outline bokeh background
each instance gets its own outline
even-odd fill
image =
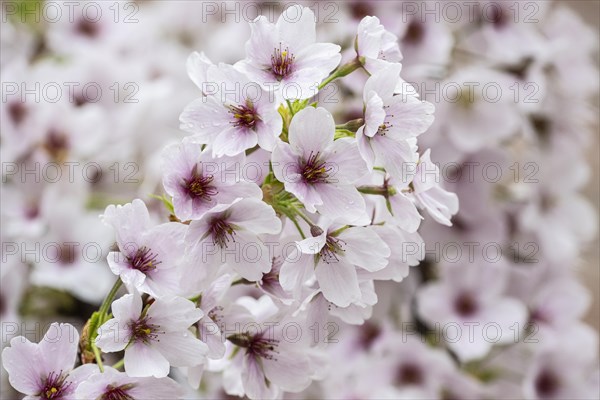
[[[185,105],[198,96],[197,89],[188,78],[185,67],[186,59],[191,52],[203,50],[213,61],[234,62],[243,57],[243,44],[250,33],[246,22],[221,24],[214,18],[208,24],[198,19],[198,2],[176,1],[135,2],[135,7],[127,7],[128,2],[119,3],[120,24],[88,25],[84,21],[45,23],[26,18],[24,24],[7,17],[7,5],[34,8],[38,2],[2,2],[3,12],[0,62],[4,94],[10,88],[4,83],[65,82],[99,82],[105,93],[99,104],[88,104],[81,95],[75,105],[40,101],[23,111],[3,97],[1,119],[2,131],[1,154],[3,163],[17,163],[32,159],[40,163],[70,160],[85,160],[100,164],[104,174],[91,182],[78,181],[51,185],[41,183],[15,189],[2,185],[2,240],[15,234],[37,236],[50,241],[83,239],[92,232],[104,251],[110,248],[112,237],[98,222],[97,216],[107,204],[127,202],[136,197],[143,198],[158,215],[164,216],[161,200],[151,199],[150,194],[161,194],[159,160],[160,150],[167,144],[180,140],[185,134],[179,130],[178,118]],[[3,321],[19,320],[23,314],[30,320],[46,322],[58,320],[81,325],[99,303],[114,279],[103,262],[84,266],[76,275],[59,268],[52,273],[5,274],[10,264],[19,262],[3,255],[1,307]],[[592,242],[585,245],[576,272],[592,295],[592,302],[584,321],[600,331],[600,242],[597,234]],[[591,102],[591,113],[595,120],[590,128],[587,155],[592,178],[582,191],[597,211],[600,207],[600,139],[599,100],[597,90]],[[553,3],[573,9],[599,37],[600,21],[600,1],[573,1],[561,0]],[[333,41],[347,37],[355,27],[324,23],[320,32]],[[60,133],[60,129],[80,131],[66,149]],[[382,2],[351,2],[354,9],[379,7]],[[15,115],[27,122],[25,128],[16,129],[8,123]],[[50,126],[59,134],[44,139],[39,132]],[[133,10],[138,21],[132,25],[121,23]],[[46,232],[36,225],[39,219],[49,221],[50,227]],[[112,15],[111,2],[100,2],[106,15]],[[57,255],[67,264],[73,263],[69,252]],[[3,370],[2,399],[8,391]],[[351,14],[341,5],[345,18]],[[23,278],[34,285],[23,284]],[[595,63],[599,61],[596,50]]]

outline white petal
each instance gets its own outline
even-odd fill
[[[355,301],[360,300],[361,294],[358,283],[355,267],[349,264],[343,258],[336,262],[332,262],[328,264],[321,262],[315,270],[315,274],[319,283],[319,285],[326,299],[340,307],[346,307]]]
[[[319,107],[320,108],[307,107],[296,114],[293,118],[289,128],[289,142],[292,149],[295,154],[303,155],[306,161],[311,153],[315,155],[319,152],[321,152],[333,143],[335,128],[335,123],[332,116],[326,109]]]
[[[147,376],[166,377],[170,371],[169,363],[165,357],[154,347],[140,343],[133,343],[125,350],[124,363],[126,373],[132,377],[143,377]]]

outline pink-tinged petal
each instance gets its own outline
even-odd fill
[[[371,58],[377,58],[381,47],[381,39],[384,32],[385,31],[378,18],[373,16],[365,16],[360,22],[357,31],[357,36],[356,40],[358,49],[358,55],[361,56]]]
[[[168,361],[172,366],[179,367],[185,367],[199,365],[204,363],[206,354],[208,353],[208,346],[203,342],[198,339],[188,330],[183,332],[178,332],[168,333],[161,335],[160,340],[153,343],[153,345]]]
[[[263,149],[272,152],[277,142],[277,139],[282,132],[282,128],[283,122],[280,115],[278,113],[274,118],[258,121],[255,128],[255,131],[257,135],[258,145]],[[266,96],[268,94],[264,93],[262,94]]]
[[[283,78],[278,89],[282,99],[291,101],[298,100],[305,100],[317,95],[319,90],[318,87],[321,82],[327,75],[327,74],[320,70],[312,67],[310,68],[296,69],[290,74]]]
[[[88,380],[92,376],[100,372],[98,365],[94,364],[85,364],[76,368],[69,373],[68,380],[72,384],[71,388],[74,392],[80,384]]]
[[[29,395],[34,395],[38,393],[43,380],[50,372],[44,364],[44,360],[38,349],[38,345],[31,342],[23,337],[14,337],[10,343],[10,347],[5,348],[2,352],[2,363],[9,375],[9,381],[12,387],[22,393]]]
[[[39,344],[39,350],[44,359],[44,363],[50,371],[68,371],[72,369],[76,360],[79,341],[79,333],[71,324],[64,324],[52,323],[45,334],[43,339]]]
[[[393,218],[400,228],[407,232],[412,233],[416,232],[420,225],[421,221],[423,218],[418,211],[414,203],[408,197],[401,193],[397,193],[388,199],[391,205]]]
[[[218,303],[224,296],[227,291],[230,287],[232,278],[231,275],[225,274],[220,276],[213,281],[208,289],[202,292],[202,297],[201,302],[199,306],[204,310],[208,312],[218,305]]]
[[[286,8],[276,23],[276,27],[279,33],[279,38],[282,42],[291,46],[290,50],[298,51],[309,45],[313,44],[316,40],[316,29],[315,16],[313,12],[310,8],[298,5],[294,5]]]
[[[335,128],[335,123],[332,116],[326,109],[319,107],[320,108],[307,107],[296,114],[293,118],[289,128],[289,142],[292,149],[295,154],[302,155],[307,160],[311,153],[311,151],[314,156],[317,152],[321,152],[333,143]]]
[[[275,385],[267,385],[263,371],[258,361],[251,355],[249,356],[245,356],[243,360],[242,373],[242,380],[244,389],[246,396],[253,400],[261,400],[274,399],[277,393],[277,389]]]
[[[180,128],[185,131],[194,134],[194,143],[207,143],[215,139],[223,129],[230,126],[231,116],[223,105],[216,96],[207,96],[195,100],[186,106],[180,117]]]
[[[372,229],[365,227],[354,227],[344,231],[339,235],[339,239],[347,245],[343,246],[345,251],[344,255],[345,259],[352,264],[372,272],[380,270],[386,267],[388,263],[388,258],[391,253],[390,249],[385,243]]]
[[[351,223],[363,218],[366,214],[366,206],[363,198],[355,187],[350,185],[338,186],[324,184],[320,184],[317,190],[324,204],[316,206],[317,210],[322,214],[333,220],[339,220],[339,222]]]
[[[255,63],[262,66],[270,66],[273,49],[278,45],[279,37],[275,24],[270,23],[265,16],[260,16],[250,24],[251,32],[250,38],[245,45],[246,56]]]
[[[364,133],[364,126],[361,126],[356,133],[356,138],[358,146],[359,151],[361,156],[366,163],[369,171],[372,171],[375,163],[375,154],[370,145],[370,139]]]
[[[357,278],[355,267],[351,265],[341,257],[339,261],[327,263],[321,262],[315,270],[315,274],[319,283],[319,285],[326,299],[331,302],[340,307],[346,307],[352,303],[360,300],[361,294]]]
[[[274,359],[263,359],[262,362],[264,373],[267,379],[279,387],[283,390],[288,392],[297,393],[307,388],[311,382],[312,367],[306,354],[286,348],[281,348]]]
[[[296,183],[289,183],[285,184],[285,189],[289,192],[295,195],[303,204],[306,210],[311,213],[315,213],[317,211],[316,207],[322,205],[323,202],[320,195],[317,187],[313,185],[307,184],[303,182],[298,182]]]
[[[112,313],[115,318],[122,321],[137,320],[142,312],[143,306],[142,299],[137,293],[125,295],[118,299],[113,302],[111,306]]]
[[[138,288],[143,285],[146,278],[146,275],[140,271],[132,269],[126,255],[121,252],[110,252],[107,257],[107,261],[110,269],[115,275],[119,276],[128,289]]]
[[[389,174],[395,177],[403,179],[407,174],[407,172],[414,171],[414,164],[418,156],[415,148],[409,142],[404,140],[396,141],[391,139],[386,136],[377,135],[370,140],[371,147],[375,154],[378,163],[384,166]],[[406,184],[409,182],[402,182]]]
[[[336,68],[341,60],[340,46],[332,43],[313,43],[297,53],[294,67],[302,70],[309,69],[314,71],[318,71],[316,78],[319,80],[318,85],[332,71]]]
[[[239,274],[245,279],[252,281],[258,281],[262,278],[263,274],[269,272],[272,266],[272,258],[267,247],[257,236],[246,231],[237,231],[234,244],[224,252],[223,256],[225,261],[229,265]]]
[[[127,323],[130,321],[124,320],[120,320],[113,318],[103,324],[98,330],[98,335],[95,340],[95,345],[104,352],[116,352],[124,350],[131,338],[131,333]]]
[[[291,252],[286,261],[282,264],[279,276],[280,283],[283,289],[287,291],[294,291],[295,295],[299,293],[304,282],[311,277],[314,266],[314,255],[309,255]]]
[[[223,336],[218,325],[209,318],[204,318],[199,324],[199,332],[200,330],[199,338],[208,345],[208,350],[207,357],[211,359],[219,359],[224,356],[226,349]]]
[[[255,198],[262,199],[263,192],[257,184],[249,182],[240,181],[234,185],[228,186],[223,186],[219,187],[219,193],[215,197],[219,204],[231,204],[235,202],[235,200],[243,198]]]
[[[420,203],[437,222],[448,226],[452,226],[451,218],[458,210],[458,198],[456,194],[448,192],[441,188],[435,187],[423,193],[418,194],[416,197]]]
[[[433,115],[435,108],[431,103],[419,100],[417,97],[408,95],[400,95],[394,96],[391,101],[386,103],[387,108],[386,111],[386,123],[390,126],[386,134],[395,139],[399,140],[417,136],[426,131],[431,125],[434,119]]]
[[[123,205],[109,205],[101,217],[104,223],[113,227],[116,233],[118,246],[123,250],[122,246],[132,243],[135,243],[140,231],[146,229],[150,226],[150,218],[148,210],[145,204],[140,199],[135,199],[130,203]]]
[[[331,147],[328,149],[326,157],[327,161],[327,166],[331,169],[328,175],[327,181],[337,185],[354,183],[368,173],[368,169],[366,164],[360,161],[360,155],[356,141],[350,138],[343,138],[334,141]]]
[[[188,58],[186,63],[186,67],[188,75],[193,82],[200,90],[204,90],[203,86],[206,81],[207,83],[207,71],[209,66],[213,65],[212,61],[203,53],[193,52]]]
[[[259,141],[255,132],[246,128],[240,127],[230,126],[223,129],[221,133],[214,139],[213,146],[213,153],[218,157],[225,155],[230,156],[234,156],[239,154],[246,150],[256,146]]]
[[[203,375],[204,369],[204,365],[200,365],[196,366],[187,368],[187,370],[188,384],[193,388],[197,390],[199,388],[201,380]]]
[[[327,233],[324,229],[321,234],[315,237],[309,237],[301,241],[296,242],[297,245],[301,252],[305,254],[318,254],[325,245],[327,236]]]
[[[162,299],[153,303],[148,310],[147,316],[151,318],[153,323],[161,326],[161,330],[165,330],[169,332],[184,330],[188,328],[193,324],[202,318],[203,314],[202,310],[196,308],[193,302],[182,297],[174,297]]]
[[[180,385],[175,381],[167,377],[158,379],[152,378],[143,378],[139,380],[140,384],[135,386],[128,391],[128,394],[135,399],[154,400],[175,399],[182,398],[184,392]]]
[[[386,115],[386,110],[384,109],[384,105],[383,101],[379,95],[376,92],[372,91],[366,94],[365,119],[365,123],[364,134],[369,137],[372,137],[376,135],[381,125],[384,123]]]
[[[301,180],[301,176],[298,171],[299,169],[299,154],[294,153],[293,150],[289,144],[279,140],[273,151],[271,158],[271,162],[274,174],[277,179],[285,184],[289,182],[298,182]]]
[[[125,351],[124,362],[125,370],[128,375],[132,377],[139,377],[154,376],[160,378],[165,377],[168,375],[170,368],[169,363],[165,357],[155,348],[141,343],[132,343]]]
[[[394,95],[395,83],[399,79],[401,70],[401,64],[390,64],[389,67],[371,76],[365,84],[363,92],[363,100],[367,104],[372,90],[376,93],[381,100],[389,100]]]
[[[230,213],[227,221],[255,233],[278,234],[281,230],[281,221],[277,216],[272,207],[258,199],[252,198],[247,198],[239,201],[229,208]]]

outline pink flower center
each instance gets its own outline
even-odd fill
[[[540,397],[547,398],[554,396],[560,387],[560,379],[553,372],[548,370],[543,370],[537,377],[535,381],[535,386],[536,390]]]
[[[294,55],[290,53],[287,47],[282,52],[281,43],[279,49],[275,48],[272,56],[271,57],[271,67],[272,71],[276,78],[280,81],[291,73],[293,64],[295,58]]]
[[[454,306],[457,313],[462,316],[467,317],[475,314],[478,309],[478,305],[476,299],[469,293],[462,293],[455,299]]]
[[[14,102],[9,105],[8,110],[10,118],[16,126],[20,125],[27,115],[28,111],[22,102]]]
[[[233,115],[234,119],[231,123],[235,127],[242,127],[250,129],[254,129],[257,123],[260,119],[251,101],[247,100],[245,105],[229,106],[230,110],[229,112]]]
[[[51,399],[55,400],[63,398],[67,393],[72,383],[66,381],[67,375],[62,373],[62,371],[59,373],[51,372],[43,383],[43,386],[39,394],[40,398],[45,399]]]
[[[234,227],[230,224],[222,217],[217,217],[212,220],[210,230],[209,232],[212,237],[215,244],[222,248],[226,248],[229,242],[235,242],[235,231]]]
[[[327,236],[325,245],[324,245],[319,254],[322,260],[327,264],[339,261],[338,255],[346,251],[344,249],[345,242],[335,237],[331,236]]]
[[[127,384],[116,387],[112,385],[107,386],[106,390],[100,398],[100,400],[134,400],[134,397],[126,393],[136,385],[132,384]]]
[[[184,188],[187,192],[190,197],[206,201],[210,201],[211,197],[215,196],[218,192],[212,184],[214,177],[213,175],[204,176],[199,169],[199,165],[195,165],[197,166],[192,170],[190,179],[184,179]]]
[[[332,169],[327,163],[320,160],[320,153],[313,154],[313,152],[311,152],[308,159],[304,164],[301,170],[301,174],[305,182],[309,184],[322,183],[326,183],[330,173]]]
[[[402,385],[417,385],[423,383],[423,372],[421,368],[417,365],[408,363],[403,365],[399,368],[397,372],[396,379],[397,384]]]
[[[156,253],[152,253],[150,249],[144,246],[139,249],[136,252],[132,257],[128,257],[129,262],[132,269],[135,269],[143,273],[147,273],[155,269],[162,262],[157,260],[158,255]]]
[[[247,333],[239,333],[228,336],[227,339],[235,345],[246,349],[247,354],[266,359],[275,360],[275,355],[278,353],[277,348],[280,340],[266,338],[261,335],[257,335],[253,336],[246,332]]]
[[[69,143],[69,139],[67,135],[53,129],[48,132],[43,146],[47,153],[55,160],[61,161],[65,159],[68,153],[70,147]]]
[[[158,335],[157,335],[159,327],[157,325],[149,323],[150,318],[146,317],[142,317],[136,321],[132,321],[129,325],[129,329],[132,342],[137,342],[148,343],[158,338]]]

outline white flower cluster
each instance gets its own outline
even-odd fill
[[[246,58],[233,65],[212,63],[204,54],[193,53],[188,60],[188,72],[201,91],[201,97],[188,105],[180,116],[181,128],[193,134],[164,150],[162,162],[165,203],[172,211],[170,223],[154,224],[144,203],[139,199],[123,206],[107,206],[102,219],[116,231],[117,248],[108,255],[109,267],[120,278],[98,312],[89,322],[89,350],[94,354],[100,374],[104,373],[101,354],[124,351],[123,366],[129,378],[166,377],[172,367],[182,367],[193,387],[198,387],[203,368],[213,369],[216,362],[226,363],[223,385],[226,393],[258,399],[278,397],[282,391],[301,392],[324,372],[319,367],[321,342],[306,335],[310,326],[325,326],[332,315],[348,323],[361,323],[370,316],[377,297],[374,291],[374,280],[402,280],[421,257],[404,258],[399,244],[407,240],[422,242],[417,232],[422,217],[417,208],[426,209],[436,220],[447,225],[459,206],[456,197],[439,187],[439,172],[429,159],[429,151],[419,156],[416,138],[433,123],[433,106],[402,90],[398,44],[388,42],[389,34],[375,17],[366,17],[357,28],[355,58],[340,67],[340,45],[316,42],[315,15],[309,8],[289,7],[274,24],[261,16],[251,23],[252,33],[246,45]],[[361,68],[371,75],[364,88],[364,116],[336,124],[330,112],[318,105],[317,92],[330,82],[344,77]],[[22,374],[14,370],[10,377],[13,387],[27,394],[61,397],[89,392],[86,384],[77,385],[81,370],[93,370],[87,364],[66,375],[67,368],[57,369],[43,363],[27,373],[30,385],[21,384]],[[94,375],[86,381],[106,382],[104,397],[114,396],[115,390],[127,394],[136,384],[112,385],[118,374]],[[244,296],[226,296],[229,288],[241,283],[258,286],[265,294],[256,301]],[[8,361],[21,355],[24,363],[32,363],[37,354],[20,353],[21,339],[17,338],[6,352]],[[130,293],[112,302],[121,283]],[[289,339],[289,326],[298,327],[297,340]],[[44,357],[44,341],[34,349]],[[256,168],[257,175],[249,177],[250,168]]]
[[[590,295],[575,276],[584,249],[596,234],[597,214],[581,194],[590,174],[586,156],[593,111],[587,101],[598,92],[597,37],[574,13],[546,2],[469,2],[355,1],[294,5],[246,2],[191,2],[174,7],[165,2],[89,2],[80,4],[8,2],[2,5],[2,255],[0,309],[2,320],[2,379],[29,398],[56,399],[286,398],[463,398],[594,399],[600,391],[597,333],[582,321],[591,303]],[[28,323],[49,318],[75,324],[51,323],[31,337]],[[0,398],[14,396],[4,381]]]

